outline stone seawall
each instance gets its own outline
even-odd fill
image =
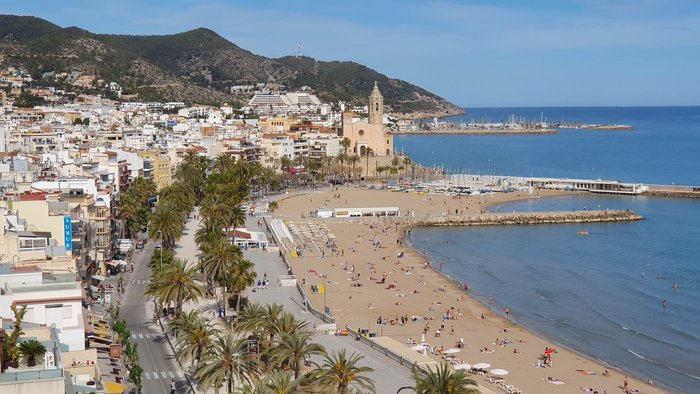
[[[435,217],[417,218],[409,221],[408,224],[420,226],[475,226],[498,225],[550,224],[567,223],[585,223],[631,221],[642,220],[642,216],[631,211],[623,210],[592,210],[590,211],[569,211],[547,212],[526,212],[504,213],[488,213],[477,215],[455,215]]]

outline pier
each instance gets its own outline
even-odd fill
[[[478,226],[511,225],[553,224],[574,223],[591,223],[610,222],[633,221],[642,220],[643,216],[628,210],[592,210],[588,211],[568,211],[546,212],[525,212],[503,213],[487,213],[476,215],[454,215],[423,218],[412,220],[413,224],[420,226]]]

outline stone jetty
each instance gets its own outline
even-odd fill
[[[587,211],[530,212],[492,213],[465,215],[453,215],[418,218],[407,222],[418,226],[472,226],[550,224],[571,223],[585,223],[631,221],[642,220],[643,216],[628,210],[590,210]]]

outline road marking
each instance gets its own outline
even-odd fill
[[[146,380],[150,380],[151,379],[150,374],[151,373],[146,372],[145,371],[144,376]]]
[[[143,334],[139,334],[137,335],[139,339],[143,339]]]
[[[162,371],[164,372],[161,372],[161,375],[163,379],[167,379],[167,377],[166,372]]]
[[[172,371],[168,371],[168,373],[170,377],[170,378],[174,379],[175,377],[175,375]]]
[[[185,375],[181,372],[183,371],[177,370],[175,373],[178,378],[183,378],[184,376]]]

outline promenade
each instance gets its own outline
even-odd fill
[[[258,250],[246,250],[243,255],[255,264],[255,271],[261,280],[265,273],[270,280],[270,288],[253,292],[251,288],[245,290],[251,302],[280,304],[288,311],[293,313],[297,319],[308,321],[314,328],[323,322],[304,310],[302,298],[295,287],[280,287],[277,282],[277,276],[287,274],[285,265],[277,253]],[[412,381],[409,370],[388,359],[378,352],[373,350],[349,337],[338,337],[318,333],[313,336],[314,341],[322,345],[330,352],[345,348],[349,354],[356,352],[362,353],[364,357],[360,364],[373,368],[374,372],[368,375],[375,381],[377,393],[395,393],[399,388],[412,385]],[[194,240],[195,231],[198,225],[198,220],[188,219],[183,234],[175,247],[176,256],[187,260],[191,263],[195,263],[200,256]],[[186,303],[182,308],[187,311],[194,309],[200,310],[203,315],[213,317],[217,308],[215,299],[201,299],[198,304]],[[248,217],[246,225],[250,230],[265,231],[257,225],[257,218]],[[319,356],[314,356],[311,361],[319,362],[323,359]],[[217,318],[216,321],[220,326],[223,322]],[[214,391],[207,389],[206,393]]]

